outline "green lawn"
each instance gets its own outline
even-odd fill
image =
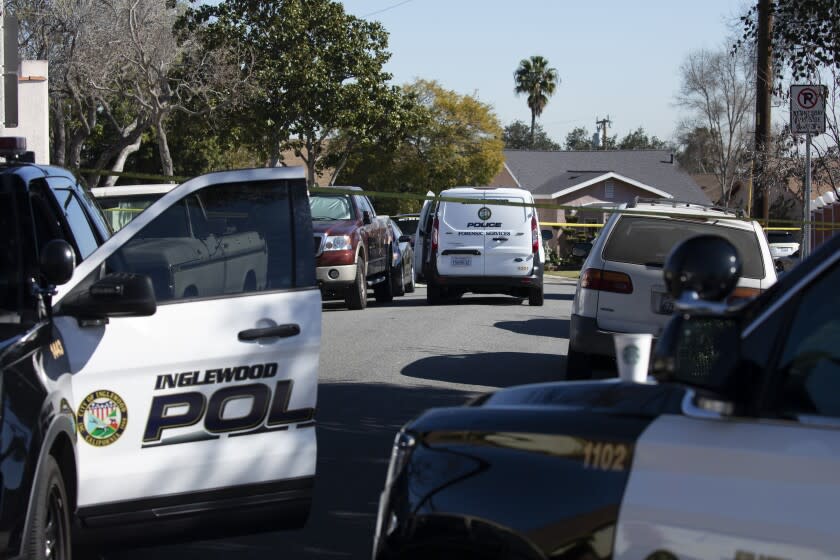
[[[546,275],[567,278],[571,279],[575,279],[579,278],[580,271],[576,270],[569,270],[565,271],[545,271],[544,274]]]

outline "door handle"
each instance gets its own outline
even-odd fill
[[[497,238],[492,238],[493,241],[506,241],[510,238],[504,237],[495,237]]]
[[[284,324],[271,327],[242,330],[238,334],[239,341],[250,341],[268,337],[286,338],[300,334],[300,326],[297,324]]]

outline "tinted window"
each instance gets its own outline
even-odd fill
[[[98,242],[90,222],[78,199],[71,190],[54,190],[59,203],[63,210],[69,227],[73,233],[73,237],[82,259],[87,258],[98,246]]]
[[[840,417],[840,318],[840,267],[836,266],[805,291],[799,300],[780,363],[780,369],[786,373],[786,379],[782,399],[784,412]]]
[[[768,243],[795,243],[798,241],[791,232],[777,232],[773,231],[767,233]]]
[[[146,274],[152,278],[158,303],[194,297],[213,297],[296,287],[294,254],[296,241],[292,229],[293,218],[288,183],[281,182],[273,185],[235,184],[214,185],[188,196],[170,207],[139,231],[127,244],[108,259],[108,271],[128,271]]]
[[[406,234],[412,235],[416,232],[419,222],[419,217],[395,217],[394,220],[399,226],[402,231]]]
[[[313,195],[309,199],[312,218],[314,220],[324,221],[337,220],[347,220],[351,219],[351,207],[349,197],[342,195]]]
[[[22,248],[19,242],[21,238],[17,213],[17,206],[13,191],[2,185],[0,189],[0,323],[15,323],[19,321],[22,309],[23,287],[23,277]]]
[[[742,261],[743,271],[742,275],[747,278],[758,279],[764,278],[765,274],[760,246],[756,234],[751,230],[744,230],[685,220],[622,216],[618,221],[610,234],[603,252],[603,258],[610,261],[644,265],[662,265],[674,246],[683,240],[700,235],[711,234],[723,237],[730,241],[736,248]]]

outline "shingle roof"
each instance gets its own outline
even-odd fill
[[[667,150],[614,150],[592,151],[539,151],[505,150],[506,163],[512,174],[522,187],[538,195],[548,195],[587,181],[610,172],[614,172],[649,186],[672,194],[675,199],[707,204],[711,202],[690,175],[681,169],[676,162],[672,163],[671,152]]]

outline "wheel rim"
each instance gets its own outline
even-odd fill
[[[364,303],[366,301],[367,295],[366,276],[366,272],[363,264],[360,268],[361,272],[361,276],[359,284],[359,289],[360,301]]]
[[[64,521],[64,503],[57,487],[51,487],[49,498],[49,502],[45,527],[45,558],[49,560],[64,558],[64,550],[65,546],[64,537],[65,532]]]

